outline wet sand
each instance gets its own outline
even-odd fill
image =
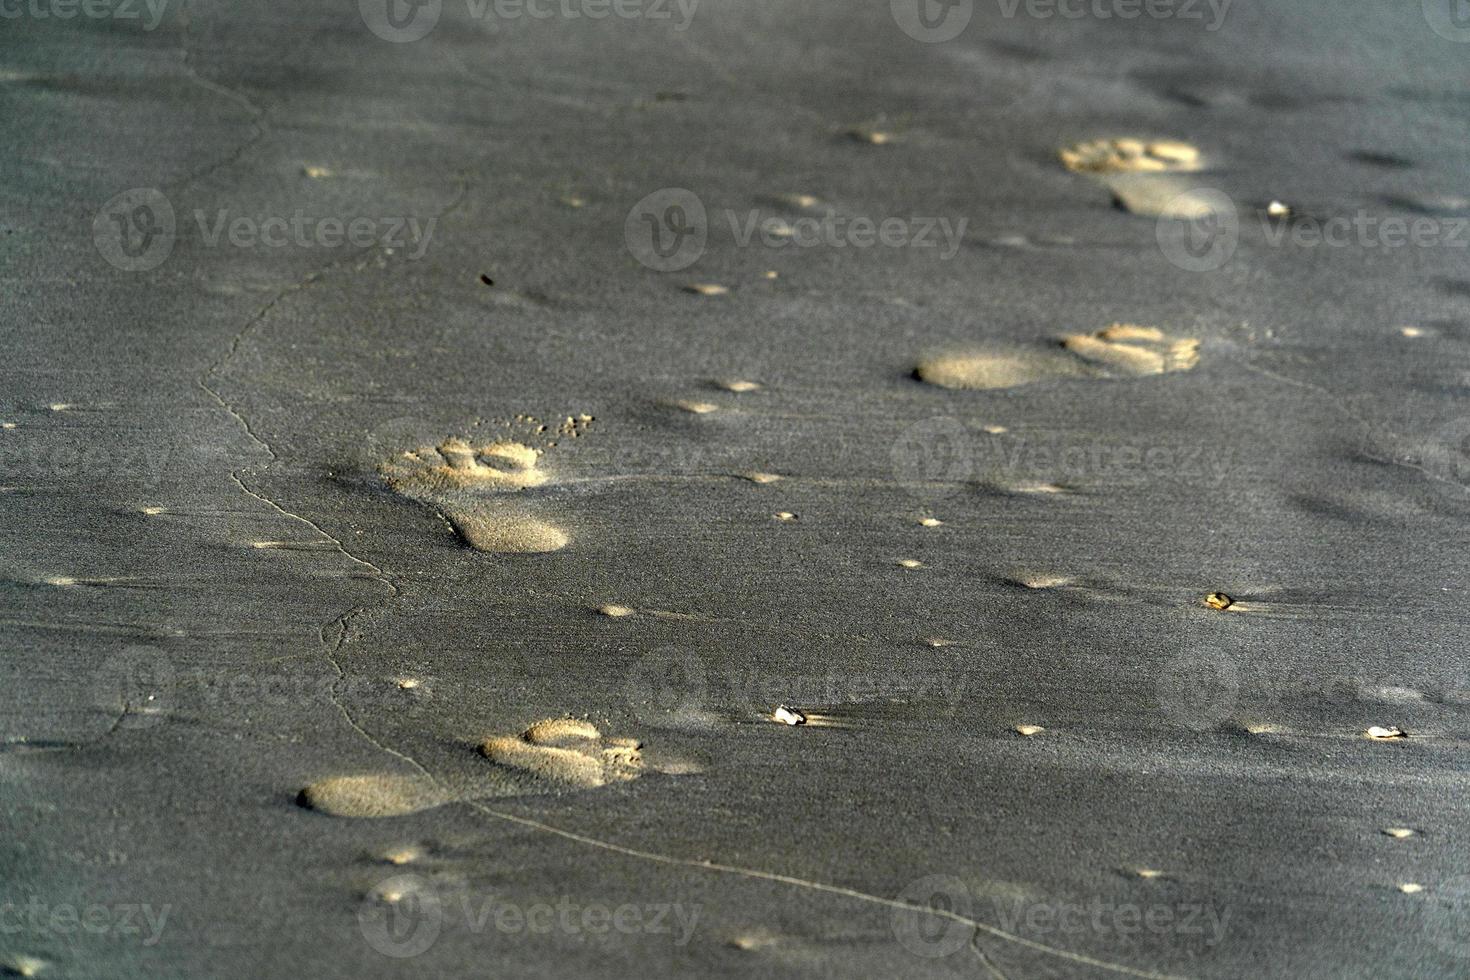
[[[21,18],[0,33],[5,353],[0,428],[6,654],[0,661],[0,967],[41,977],[513,976],[1450,977],[1470,970],[1464,573],[1470,500],[1470,306],[1465,45],[1416,4],[1236,3],[1213,32],[1194,19],[1042,19],[980,3],[958,37],[925,43],[887,5],[704,1],[688,19],[477,17],[453,2],[421,41],[383,41],[349,4],[170,6],[159,20]]]

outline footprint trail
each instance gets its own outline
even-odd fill
[[[604,736],[593,723],[572,717],[540,720],[516,735],[493,736],[482,741],[478,750],[493,766],[483,776],[447,783],[421,768],[414,774],[375,773],[328,777],[306,786],[298,795],[298,804],[330,816],[363,819],[405,816],[457,802],[600,788],[637,779],[650,771],[676,775],[698,771],[698,767],[671,757],[645,761],[642,743],[633,738]]]

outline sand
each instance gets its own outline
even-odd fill
[[[917,40],[901,4],[702,1],[691,20],[498,17],[446,2],[428,36],[401,44],[374,36],[354,3],[168,5],[160,19],[25,16],[5,20],[0,427],[5,657],[0,659],[3,903],[46,905],[41,925],[1,908],[0,971],[45,977],[914,977],[1451,977],[1465,975],[1465,603],[1470,287],[1454,226],[1466,216],[1464,46],[1420,4],[1236,3],[1215,31],[1188,19],[1006,16],[1001,4],[927,4],[926,18],[971,13],[949,41]],[[126,905],[143,931],[68,929],[66,908],[119,924]],[[315,233],[359,218],[374,230],[365,244]],[[693,196],[682,213],[638,203],[678,188]],[[1386,242],[1419,220],[1441,243]],[[1343,245],[1309,234],[1348,218]],[[544,903],[553,925],[532,932],[525,913]],[[617,908],[636,909],[639,929],[612,928]],[[769,220],[793,235],[739,238]]]

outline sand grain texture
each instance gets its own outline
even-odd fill
[[[1470,274],[1453,244],[1377,245],[1392,218],[1448,230],[1465,212],[1465,45],[1444,5],[1297,0],[1233,6],[1222,19],[1049,17],[987,4],[699,2],[691,17],[506,17],[456,4],[393,4],[395,19],[438,17],[419,41],[385,41],[363,20],[383,3],[168,4],[159,18],[21,16],[4,20],[1,414],[0,770],[5,808],[0,877],[17,908],[171,907],[160,936],[28,928],[0,934],[0,965],[46,977],[590,977],[1452,977],[1464,975],[1467,688],[1464,671]],[[1236,203],[1239,231],[1213,270],[1165,253],[1159,230],[1212,232],[1210,188]],[[501,930],[496,912],[566,900],[579,930]],[[581,911],[656,906],[671,930],[582,930]],[[1363,214],[1372,244],[1298,245],[1310,223]],[[1071,931],[1063,903],[1172,914],[1168,929],[1116,918]],[[319,221],[373,227],[367,240],[315,236]],[[410,957],[386,955],[369,937],[433,941]],[[446,913],[437,935],[413,928],[432,893]],[[924,219],[968,222],[953,249]],[[147,209],[109,201],[129,188],[156,190]]]

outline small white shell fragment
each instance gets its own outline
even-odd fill
[[[771,714],[772,720],[790,726],[804,725],[808,722],[805,715],[784,705],[780,705]]]
[[[1376,740],[1382,740],[1399,739],[1408,738],[1407,733],[1396,727],[1389,727],[1371,726],[1365,733],[1368,738]]]

